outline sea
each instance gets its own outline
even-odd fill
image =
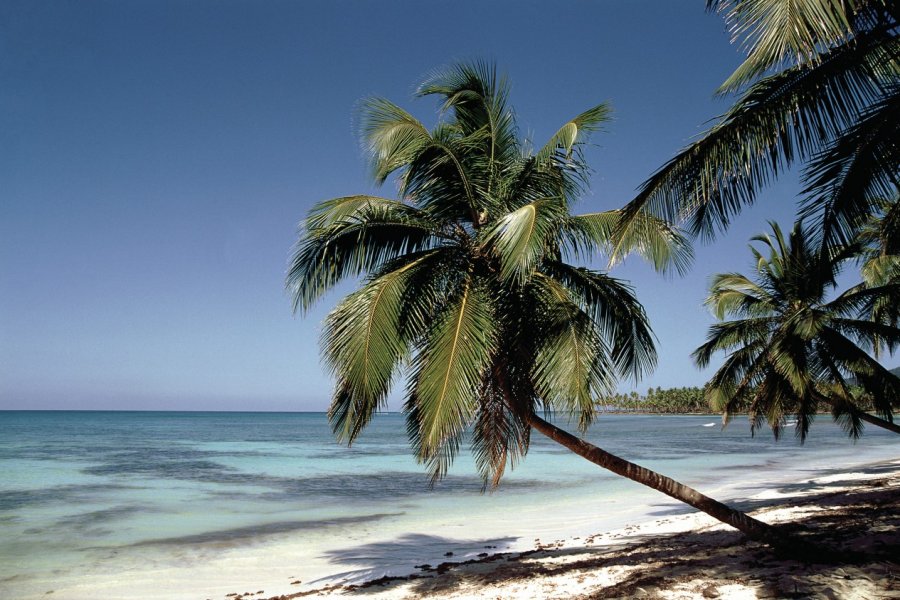
[[[0,411],[0,599],[225,598],[228,593],[258,593],[260,597],[413,572],[416,566],[535,546],[535,542],[600,532],[689,509],[659,493],[609,473],[535,433],[527,456],[494,490],[485,490],[470,454],[463,450],[445,479],[432,485],[423,467],[415,461],[406,437],[403,414],[379,413],[352,448],[336,443],[324,413]],[[686,483],[713,497],[738,503],[758,492],[818,476],[900,459],[897,436],[870,425],[855,444],[826,416],[819,416],[803,446],[788,429],[779,442],[766,430],[751,436],[748,422],[739,418],[723,429],[717,416],[608,415],[600,416],[584,437],[609,451]],[[556,424],[575,429],[565,415],[554,415]]]

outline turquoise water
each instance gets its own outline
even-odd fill
[[[462,556],[483,551],[484,546],[510,547],[543,535],[605,530],[641,516],[680,509],[662,496],[604,471],[535,434],[528,457],[494,493],[485,494],[470,457],[461,455],[448,477],[431,489],[422,468],[411,458],[402,415],[380,414],[352,449],[335,444],[323,413],[0,412],[0,597],[38,597],[53,589],[59,597],[119,597],[114,584],[125,572],[139,583],[152,566],[155,576],[192,581],[194,586],[184,597],[207,597],[206,582],[191,575],[214,563],[248,581],[264,567],[284,582],[300,573],[305,583],[404,571],[414,562],[439,562],[446,550]],[[852,465],[898,458],[896,435],[871,427],[857,444],[850,443],[828,418],[820,417],[804,447],[789,435],[777,444],[768,433],[752,438],[745,422],[736,421],[723,432],[716,416],[602,416],[586,437],[608,450],[724,498],[740,498],[766,486]],[[177,597],[164,587],[136,584],[134,597]],[[269,558],[263,567],[254,561],[265,553]]]

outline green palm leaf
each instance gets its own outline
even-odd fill
[[[414,273],[439,251],[433,250],[406,257],[406,264],[370,280],[364,287],[348,296],[327,318],[321,341],[327,363],[339,382],[337,395],[329,413],[333,428],[339,440],[351,443],[366,424],[376,409],[384,404],[396,368],[408,351],[409,341],[404,335],[401,320],[404,298],[410,294],[409,283]]]
[[[656,365],[656,352],[652,333],[643,308],[634,296],[630,287],[619,280],[607,275],[555,261],[546,261],[542,267],[542,272],[562,284],[577,304],[590,316],[595,328],[608,346],[613,365],[620,376],[638,379]]]
[[[472,431],[472,450],[475,461],[484,482],[484,488],[498,486],[507,466],[514,468],[527,452],[530,440],[530,429],[510,407],[503,391],[494,377],[486,377],[483,388],[478,395],[480,399]]]
[[[497,344],[492,303],[482,286],[470,276],[434,326],[421,350],[413,361],[413,378],[411,386],[419,413],[419,442],[421,446],[420,458],[428,462],[434,478],[441,477],[445,473],[454,452],[446,452],[447,443],[454,445],[477,411],[476,392],[480,387]]]
[[[437,246],[441,241],[441,233],[430,220],[424,218],[414,209],[400,203],[375,205],[370,203],[365,208],[343,219],[315,229],[306,229],[296,244],[290,260],[286,285],[292,297],[294,310],[307,311],[314,302],[344,277],[368,273],[405,254]],[[312,217],[313,221],[322,220],[328,209],[321,210],[313,209]]]
[[[572,301],[567,290],[557,282],[549,278],[539,277],[534,280],[533,285],[540,296],[540,304],[545,307],[546,315],[541,320],[542,331],[535,332],[538,340],[531,377],[536,390],[545,403],[554,408],[578,416],[578,428],[584,432],[594,418],[594,398],[611,394],[615,390],[614,378],[615,368],[612,362],[610,349],[599,335],[591,317]]]
[[[544,198],[530,203],[498,219],[485,233],[484,244],[487,250],[496,255],[499,260],[501,277],[521,283],[525,281],[547,252],[548,240],[558,232],[560,219],[567,214],[566,206],[557,198]]]
[[[608,104],[602,103],[583,112],[563,125],[534,156],[538,164],[546,163],[559,154],[566,158],[570,157],[576,144],[584,141],[589,133],[599,130],[601,125],[610,120],[611,110]]]
[[[707,6],[724,13],[734,40],[742,40],[748,57],[720,88],[720,92],[733,91],[755,78],[767,70],[788,60],[795,60],[801,64],[817,62],[821,49],[848,42],[852,37],[852,11],[867,3],[863,1],[845,0],[713,0]]]
[[[715,274],[711,280],[710,293],[704,303],[720,321],[726,314],[749,316],[747,317],[768,315],[777,308],[778,302],[769,291],[739,273]]]
[[[835,48],[814,65],[799,65],[762,79],[746,91],[726,114],[698,140],[680,152],[642,184],[637,195],[625,209],[628,216],[647,210],[671,222],[689,220],[692,232],[712,237],[717,229],[724,230],[742,207],[753,203],[759,190],[797,160],[802,160],[825,148],[847,128],[854,124],[859,113],[883,96],[884,88],[879,73],[888,65],[900,65],[900,41],[881,32],[859,34],[853,43]]]
[[[406,111],[387,100],[380,98],[372,98],[363,102],[360,107],[360,132],[363,143],[370,158],[374,178],[377,183],[383,183],[392,172],[405,166],[422,153],[433,141],[430,132],[416,119]]]
[[[354,196],[341,197],[321,202],[315,205],[310,211],[304,224],[304,228],[308,231],[319,230],[349,219],[362,217],[367,210],[374,208],[381,208],[385,210],[395,209],[400,214],[406,213],[415,214],[408,206],[398,201],[369,195],[352,195]]]
[[[900,127],[900,85],[895,85],[880,101],[861,113],[859,120],[826,150],[815,156],[804,171],[804,178],[807,183],[800,212],[801,218],[815,217],[825,243],[831,245],[846,244],[850,242],[854,231],[862,229],[870,215],[875,214],[880,210],[883,199],[895,196],[900,188]]]
[[[639,213],[625,220],[623,210],[612,210],[598,213],[589,213],[572,217],[567,226],[574,254],[588,256],[603,250],[609,257],[608,267],[612,268],[623,261],[629,254],[636,252],[659,272],[667,273],[673,270],[679,274],[685,274],[693,261],[693,252],[690,242],[680,230],[664,220],[646,213]]]

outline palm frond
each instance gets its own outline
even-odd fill
[[[310,210],[304,224],[304,229],[310,232],[323,229],[342,221],[361,216],[369,209],[375,207],[387,210],[393,209],[402,214],[415,214],[414,209],[398,201],[370,195],[353,195],[324,201],[317,204]]]
[[[512,117],[507,105],[509,85],[505,77],[498,74],[495,64],[485,61],[473,61],[455,64],[432,71],[418,87],[417,92],[418,96],[435,95],[443,95],[445,99],[442,111],[453,111],[454,122],[460,125],[465,135],[484,128],[491,130],[491,137],[495,144],[500,136],[515,137],[514,121],[499,122]],[[498,144],[503,147],[509,144]]]
[[[728,316],[765,317],[776,310],[779,303],[769,290],[739,273],[714,274],[710,284],[710,292],[704,303],[720,321]]]
[[[896,327],[896,323],[891,319],[886,320],[872,317],[878,309],[886,304],[900,306],[900,280],[893,279],[882,285],[869,285],[861,284],[850,288],[842,293],[827,304],[828,310],[837,317],[844,317],[848,318],[857,317]]]
[[[430,132],[414,117],[405,110],[385,99],[379,98],[369,98],[360,105],[360,138],[369,157],[374,178],[377,183],[383,183],[392,172],[406,166],[418,157],[433,141]]]
[[[793,413],[797,418],[796,431],[804,442],[814,412],[810,413],[810,406],[808,402],[802,404],[792,383],[787,380],[777,370],[767,370],[761,382],[756,388],[752,396],[750,409],[751,421],[751,431],[753,435],[761,427],[764,421],[768,423],[775,439],[779,439],[783,433],[787,416]]]
[[[453,121],[465,138],[480,133],[485,133],[479,155],[484,156],[484,192],[491,196],[500,169],[521,154],[515,115],[507,104],[509,88],[506,78],[498,75],[495,65],[484,60],[452,65],[432,72],[416,91],[420,96],[438,94],[446,98],[441,110],[453,112]]]
[[[648,210],[670,222],[689,221],[691,231],[712,238],[718,230],[724,231],[741,208],[754,202],[759,189],[796,161],[812,156],[854,123],[858,113],[883,95],[882,79],[875,73],[887,64],[897,65],[900,60],[900,39],[865,33],[857,37],[854,43],[835,48],[814,65],[800,65],[762,79],[746,91],[729,111],[697,141],[686,147],[642,184],[637,195],[626,207],[626,217]]]
[[[527,154],[511,161],[499,172],[491,195],[503,210],[500,214],[513,211],[540,198],[555,197],[562,197],[568,206],[572,206],[589,187],[590,170],[581,157],[575,155],[564,161],[560,160],[554,165],[539,165],[534,156]]]
[[[827,401],[832,407],[831,413],[833,418],[847,435],[854,440],[858,439],[862,434],[864,430],[864,421],[860,418],[858,409],[856,409],[855,404],[847,395],[834,388],[829,388],[825,394]]]
[[[623,377],[631,377],[638,380],[656,365],[656,353],[653,335],[645,311],[627,284],[613,277],[584,268],[579,268],[556,261],[545,261],[540,271],[561,283],[569,292],[574,300],[591,318],[597,330],[609,346],[612,360],[619,375]]]
[[[595,412],[594,398],[612,393],[614,389],[614,374],[616,370],[611,351],[592,318],[575,303],[564,286],[549,277],[537,276],[528,291],[537,296],[537,301],[545,310],[531,318],[531,334],[537,341],[530,377],[539,396],[549,406],[577,417],[579,430],[585,431],[592,421]]]
[[[727,425],[736,409],[749,401],[752,409],[754,393],[770,371],[768,358],[769,346],[768,340],[753,340],[743,347],[737,349],[727,356],[721,367],[716,371],[705,387],[705,392],[708,403],[715,409],[723,411],[723,419]]]
[[[699,368],[707,368],[714,354],[718,352],[728,352],[736,349],[736,352],[740,352],[744,349],[752,350],[758,352],[764,348],[764,342],[768,339],[777,323],[775,318],[770,317],[766,318],[757,318],[729,321],[715,324],[710,327],[705,342],[695,350],[691,355],[694,362]]]
[[[861,114],[859,120],[824,151],[816,155],[804,171],[804,180],[808,182],[799,215],[804,219],[812,219],[822,233],[823,243],[831,246],[850,243],[854,232],[862,228],[872,214],[878,211],[884,198],[895,196],[900,188],[900,113],[900,85],[894,85],[879,101]]]
[[[861,267],[861,274],[865,283],[869,286],[874,287],[879,287],[887,282],[900,280],[900,253],[887,255],[878,255],[868,258]]]
[[[848,41],[853,38],[852,12],[861,2],[842,0],[718,0],[707,5],[724,14],[734,41],[740,42],[748,57],[719,89],[719,93],[734,91],[773,67],[782,65],[788,61],[804,64],[817,62],[822,50]]]
[[[600,129],[602,124],[610,120],[611,109],[608,104],[602,103],[583,112],[563,125],[535,155],[535,159],[539,165],[547,163],[559,154],[566,158],[570,157],[576,144],[584,141],[587,135]]]
[[[476,393],[480,388],[497,344],[495,321],[491,299],[477,280],[469,276],[440,318],[436,323],[413,362],[413,378],[410,383],[419,413],[421,459],[427,462],[434,478],[443,477],[454,452],[446,452],[447,443],[458,444],[458,439],[477,412],[478,398]]]
[[[660,218],[642,212],[629,220],[623,219],[623,210],[612,210],[603,212],[578,215],[570,218],[566,228],[573,253],[577,256],[589,256],[603,249],[609,257],[608,267],[612,268],[623,261],[629,254],[636,252],[662,273],[674,271],[680,275],[686,274],[693,260],[693,250],[689,240],[681,230]]]
[[[441,237],[433,222],[423,218],[412,208],[398,203],[398,205],[371,205],[347,218],[317,229],[303,229],[291,257],[285,284],[292,297],[294,311],[306,311],[320,297],[343,278],[372,272],[392,260],[405,254],[435,247],[441,243]]]
[[[492,374],[486,377],[480,392],[477,413],[472,430],[471,444],[474,459],[484,482],[484,488],[497,488],[508,464],[512,469],[527,453],[530,441],[530,429],[506,402],[505,395],[496,378]]]
[[[420,152],[410,160],[400,178],[400,193],[428,212],[436,218],[455,221],[466,220],[476,226],[479,222],[479,212],[486,208],[485,198],[479,194],[479,176],[486,168],[481,157],[472,158],[471,146],[479,144],[484,135],[475,134],[469,137],[460,137],[453,126],[439,126],[433,133],[430,143],[422,147]]]
[[[411,276],[439,251],[432,250],[405,257],[404,263],[371,280],[359,290],[351,294],[329,314],[320,340],[327,364],[338,382],[336,395],[329,414],[334,432],[339,441],[352,442],[378,408],[384,404],[394,373],[408,351],[409,342],[404,335],[401,320],[404,298],[410,294],[409,285]]]
[[[843,372],[851,374],[857,383],[871,398],[874,406],[883,418],[889,422],[893,421],[893,406],[900,406],[900,379],[852,342],[835,330],[829,329],[823,333],[823,339],[819,352],[824,355]]]
[[[485,231],[483,243],[486,249],[499,259],[501,277],[521,283],[525,281],[546,253],[549,239],[557,233],[560,221],[568,213],[560,198],[543,198],[530,203],[497,219],[493,225]]]

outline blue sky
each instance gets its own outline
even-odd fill
[[[523,132],[541,143],[572,116],[602,100],[612,103],[615,118],[587,152],[594,171],[591,190],[577,209],[585,212],[622,206],[643,180],[729,106],[712,92],[741,60],[719,16],[704,13],[704,2],[521,1],[449,2],[335,0],[327,2],[183,1],[7,1],[0,4],[0,302],[0,408],[262,410],[325,410],[331,385],[317,354],[320,322],[339,295],[330,296],[305,318],[292,316],[282,282],[297,223],[315,201],[373,191],[353,128],[354,110],[361,98],[380,94],[408,108],[429,125],[437,118],[433,100],[412,100],[412,90],[428,71],[460,59],[492,59],[512,80],[512,99]],[[635,387],[701,385],[706,375],[692,367],[688,354],[701,342],[712,319],[701,305],[710,274],[748,268],[747,240],[773,218],[790,226],[797,184],[789,179],[765,191],[758,204],[712,245],[698,246],[696,263],[687,277],[664,279],[634,258],[612,273],[633,282],[659,338],[659,368]]]

